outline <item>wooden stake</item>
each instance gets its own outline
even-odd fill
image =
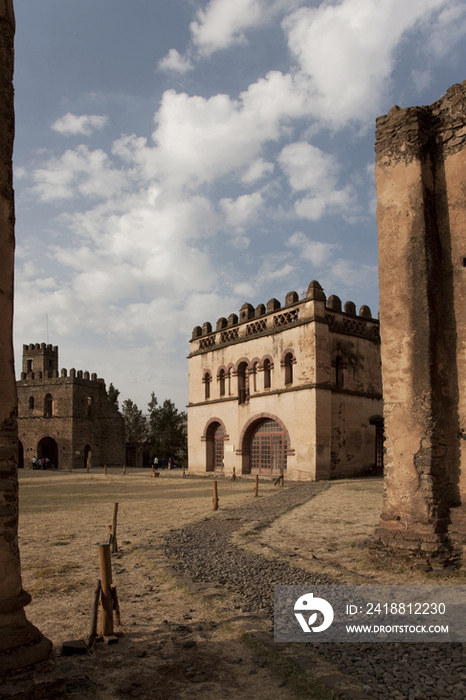
[[[94,595],[91,612],[91,625],[90,632],[88,640],[88,648],[92,648],[95,642],[97,634],[97,624],[99,604],[99,600],[101,591],[101,580],[97,580]]]
[[[118,551],[118,547],[116,535],[117,523],[118,503],[114,503],[112,525],[111,534],[111,552],[114,553]]]
[[[233,472],[231,480],[234,481],[236,481],[236,478],[235,467],[233,467]]]
[[[258,496],[259,484],[259,477],[256,473],[255,480],[255,487],[254,496],[256,497]]]
[[[280,470],[280,485],[283,486],[284,486],[284,475],[282,467]]]
[[[116,623],[121,626],[121,622],[120,611],[119,602],[117,593],[116,586],[112,584],[111,587],[111,591],[113,603],[113,609],[115,612]]]
[[[99,634],[102,636],[108,636],[113,635],[113,600],[111,590],[112,578],[110,544],[98,544],[98,550],[100,570],[101,590],[101,600],[99,624]]]
[[[122,474],[125,475],[126,475],[126,465],[123,465],[123,467]]]
[[[182,471],[182,478],[185,479],[186,479],[186,472],[185,467],[183,464]]]
[[[213,484],[213,509],[214,511],[218,509],[218,498],[217,481],[214,481]]]
[[[155,477],[155,468],[153,464],[152,467],[152,472],[151,476],[154,477]]]
[[[107,475],[107,466],[105,463],[104,468],[104,474]]]

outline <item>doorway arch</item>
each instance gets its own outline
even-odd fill
[[[83,465],[85,469],[89,468],[90,469],[91,468],[91,464],[92,452],[90,445],[87,444],[84,449],[84,463]]]
[[[58,446],[56,442],[53,438],[48,436],[43,438],[38,442],[37,449],[37,454],[38,458],[47,458],[50,460],[50,464],[52,468],[58,468]]]
[[[223,471],[224,465],[224,445],[228,438],[224,423],[218,418],[212,418],[207,425],[202,439],[206,442],[206,472]]]
[[[287,470],[287,456],[295,453],[291,448],[289,433],[282,421],[276,416],[264,413],[249,420],[244,427],[240,439],[240,453],[242,457],[242,474],[280,474],[280,469]]]

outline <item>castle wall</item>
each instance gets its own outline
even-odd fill
[[[393,108],[388,115],[377,120],[376,177],[378,203],[380,303],[385,432],[386,436],[385,497],[378,537],[387,545],[445,559],[453,555],[448,535],[451,520],[466,523],[461,512],[456,510],[464,500],[466,489],[464,439],[466,422],[465,399],[466,298],[466,264],[464,244],[466,101],[466,82],[452,87],[443,98],[429,107]]]
[[[31,468],[33,457],[39,456],[44,439],[50,438],[54,441],[53,458],[49,452],[50,447],[43,446],[54,466],[60,469],[76,469],[85,468],[89,460],[91,467],[122,466],[125,462],[125,437],[124,420],[117,408],[108,399],[104,380],[86,372],[70,370],[69,377],[66,370],[61,370],[61,375],[54,369],[27,373],[23,372],[17,384],[18,400],[18,422],[19,438],[23,445],[25,468]],[[48,366],[51,346],[23,346],[23,366],[29,366],[25,362],[37,348],[42,349],[46,362],[39,357],[34,358],[34,367]],[[47,394],[52,398],[48,409],[46,399]],[[58,347],[54,349],[58,363]]]

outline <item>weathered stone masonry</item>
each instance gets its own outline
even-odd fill
[[[448,561],[458,556],[466,539],[466,282],[466,86],[466,82],[449,89],[444,97],[429,107],[395,108],[377,120],[376,147],[376,180],[378,204],[380,303],[385,432],[386,439],[384,504],[378,536],[384,544]]]
[[[121,466],[125,463],[125,435],[124,420],[117,408],[108,399],[104,380],[86,371],[59,369],[58,360],[58,346],[42,344],[23,345],[23,364],[21,378],[17,383],[18,399],[18,424],[20,444],[23,449],[24,466],[30,469],[33,457],[49,457],[53,465],[61,469],[73,469],[86,467]]]
[[[382,417],[379,322],[371,317],[370,308],[362,305],[358,316],[353,302],[346,302],[343,309],[340,299],[333,294],[327,300],[320,283],[312,281],[303,300],[294,291],[287,293],[284,306],[275,298],[255,307],[246,302],[237,313],[218,320],[214,331],[210,322],[194,328],[189,359],[188,443],[190,472],[200,474],[213,471],[241,474],[274,474],[285,468],[289,480],[314,480],[365,473],[375,469],[377,445],[381,446]]]

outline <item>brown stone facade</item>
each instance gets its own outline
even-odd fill
[[[380,310],[386,447],[384,507],[377,536],[386,546],[446,562],[455,561],[466,538],[466,517],[464,511],[466,492],[466,241],[464,229],[466,202],[466,86],[466,82],[449,89],[445,96],[429,107],[395,108],[377,120],[376,155],[377,216],[379,237]]]
[[[80,469],[88,467],[121,466],[125,464],[125,435],[124,420],[116,407],[108,399],[104,380],[88,372],[62,369],[59,373],[58,356],[58,346],[42,344],[23,345],[23,370],[17,383],[18,401],[18,426],[24,466],[31,469],[33,457],[48,457],[53,467],[61,469]]]
[[[380,470],[382,453],[382,404],[379,323],[364,305],[357,315],[354,303],[348,301],[343,308],[340,299],[333,295],[327,299],[319,283],[312,281],[304,299],[300,300],[296,292],[287,293],[283,307],[276,298],[255,307],[245,303],[238,313],[218,320],[214,331],[210,322],[194,327],[189,358],[188,453],[190,473],[203,474],[217,471],[229,474],[274,474],[284,467],[288,478],[295,480],[316,480],[374,472],[377,448]]]

